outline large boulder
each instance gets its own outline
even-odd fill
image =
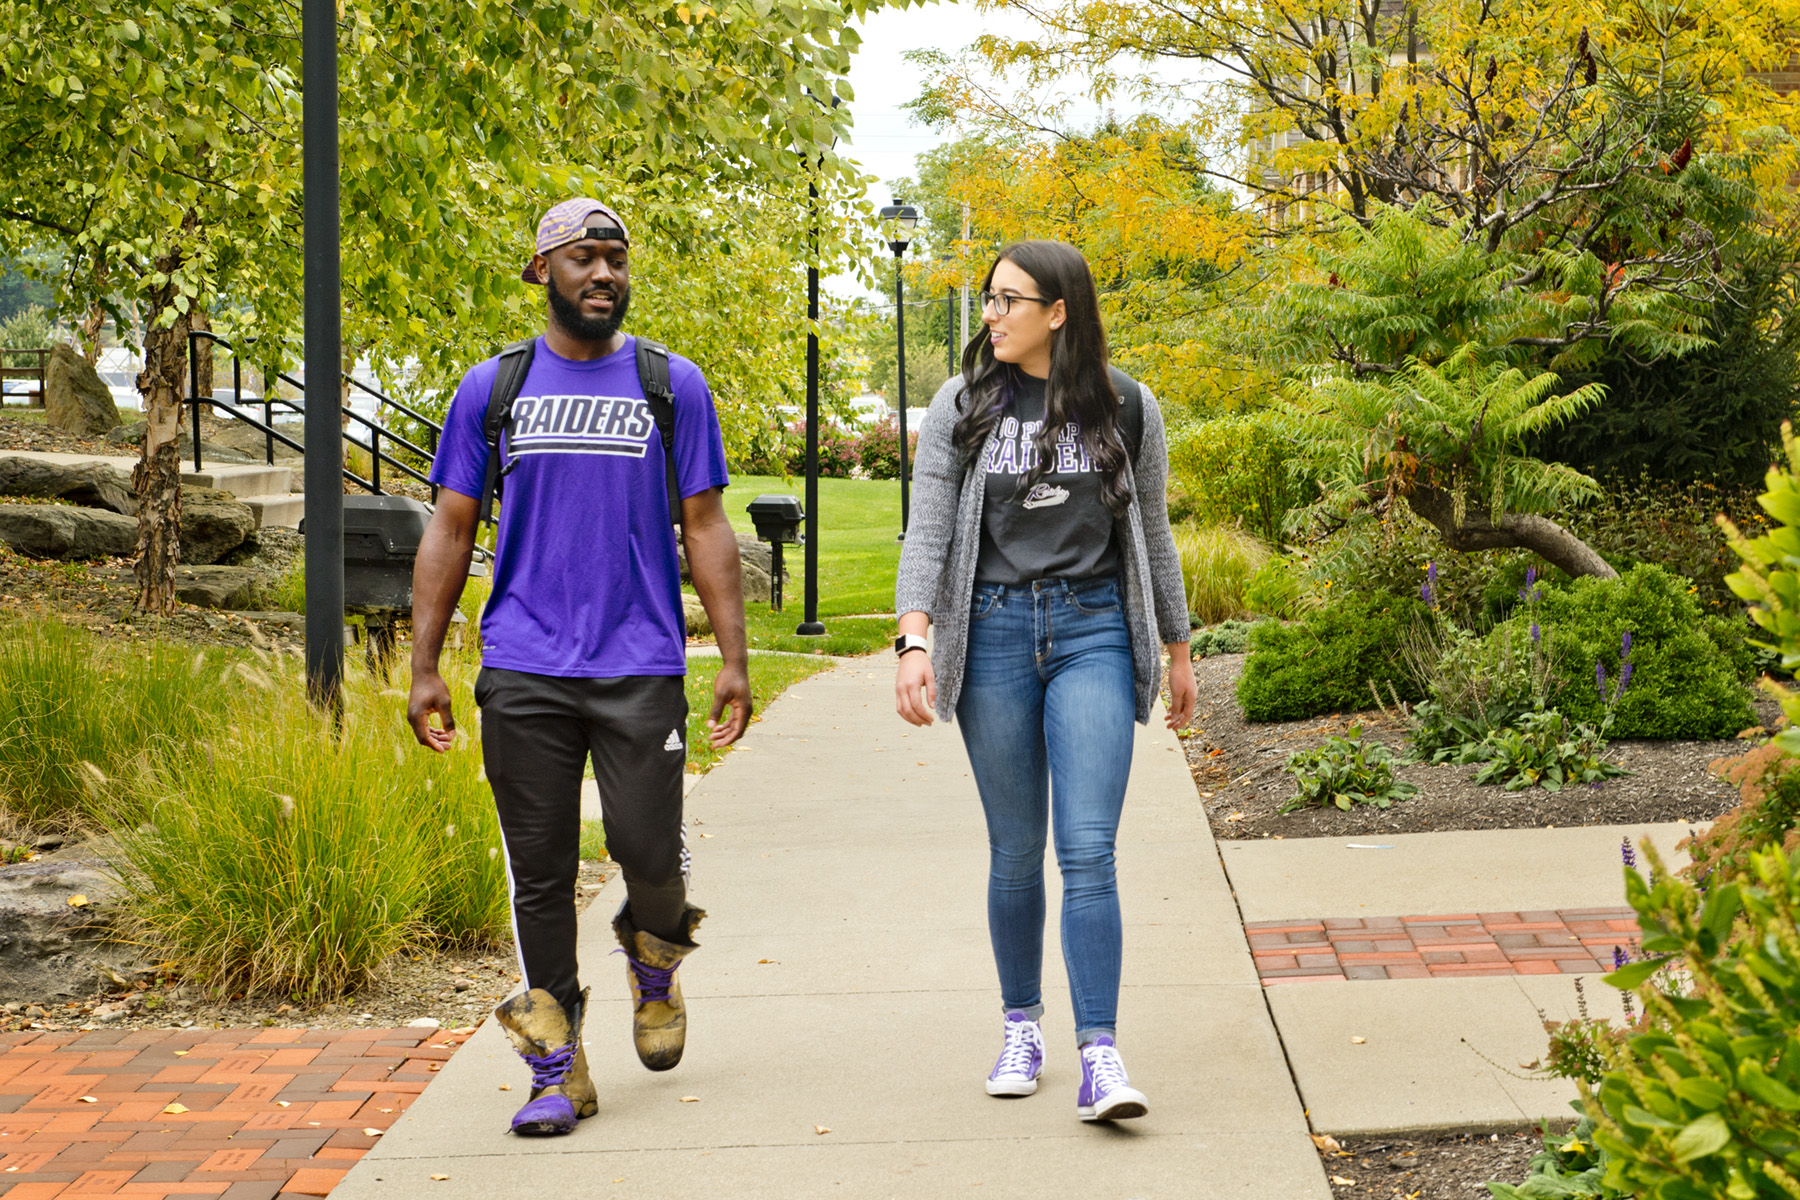
[[[696,595],[685,591],[681,593],[688,637],[701,637],[710,636],[713,630],[703,605]]]
[[[244,464],[264,461],[260,447],[254,455],[203,436],[202,443],[202,463],[227,464]],[[147,421],[140,420],[119,427],[106,436],[106,441],[141,452],[142,443],[147,427]],[[184,464],[192,464],[192,430],[187,424],[183,424],[180,431],[178,453]]]
[[[203,457],[212,447],[226,448],[245,455],[258,462],[266,462],[269,443],[273,443],[274,456],[277,461],[301,458],[301,452],[276,439],[270,439],[261,431],[247,424],[233,420],[214,430],[210,438],[203,438]],[[300,441],[299,425],[281,426],[281,431]],[[255,408],[255,414],[260,418],[260,408]],[[191,454],[191,433],[188,447]]]
[[[772,597],[772,549],[768,544],[758,541],[753,534],[738,532],[736,536],[742,565],[743,596],[746,602],[770,603]],[[784,547],[783,581],[784,599],[791,594],[792,581],[786,556],[799,551],[800,547]],[[681,579],[684,583],[692,583],[684,546],[678,539],[678,551]]]
[[[277,578],[284,575],[304,558],[305,536],[292,527],[272,526],[261,526],[237,548],[227,553],[218,560],[221,565],[252,567]]]
[[[255,512],[230,493],[217,489],[187,484],[182,488],[180,534],[182,563],[190,565],[211,565],[240,547],[256,529]]]
[[[45,394],[46,421],[51,427],[65,433],[82,437],[101,437],[121,424],[112,395],[91,364],[71,346],[65,343],[52,347],[46,365]]]
[[[83,463],[63,465],[17,456],[0,457],[0,495],[63,499],[80,506],[102,508],[129,516],[136,514],[137,508],[129,477],[102,463]]]
[[[102,974],[130,970],[138,957],[126,946],[111,939],[111,922],[123,899],[120,887],[99,860],[63,860],[0,867],[0,1002],[43,1002],[56,997],[89,995]]]
[[[53,559],[86,559],[129,556],[135,552],[138,524],[137,519],[106,510],[47,504],[0,504],[0,540],[27,557]]]
[[[261,605],[263,596],[273,581],[270,575],[253,567],[208,565],[176,568],[175,593],[181,601],[201,607],[234,610],[256,610]]]

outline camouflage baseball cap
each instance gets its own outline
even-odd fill
[[[623,220],[609,207],[596,200],[584,197],[562,201],[547,210],[538,224],[535,254],[545,254],[557,248],[594,236],[630,243]],[[528,259],[520,277],[524,282],[541,285],[545,282]]]

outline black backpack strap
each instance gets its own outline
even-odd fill
[[[502,479],[510,467],[503,465],[502,440],[514,402],[525,381],[534,357],[536,337],[508,345],[499,356],[499,363],[484,414],[483,430],[488,452],[487,465],[479,511],[480,522],[493,523],[493,504],[500,491]]]
[[[635,340],[637,369],[642,389],[659,433],[664,453],[668,499],[672,524],[681,525],[681,499],[675,461],[674,397],[670,373],[670,352],[665,345],[638,336]]]
[[[1109,374],[1121,401],[1121,406],[1118,419],[1118,428],[1131,459],[1135,463],[1142,446],[1143,430],[1143,389],[1139,383],[1117,368],[1108,366]]]

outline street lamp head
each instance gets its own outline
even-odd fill
[[[888,227],[890,247],[896,256],[902,255],[910,242],[912,233],[919,220],[919,211],[912,205],[890,204],[879,209],[879,218]]]

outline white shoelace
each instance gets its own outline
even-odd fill
[[[1006,1026],[1005,1045],[995,1069],[995,1076],[1029,1076],[1033,1054],[1041,1045],[1041,1035],[1038,1025],[1031,1021],[1008,1022]]]
[[[1090,1045],[1083,1048],[1082,1053],[1090,1068],[1096,1095],[1104,1095],[1117,1088],[1129,1086],[1129,1080],[1119,1054],[1114,1046]]]

